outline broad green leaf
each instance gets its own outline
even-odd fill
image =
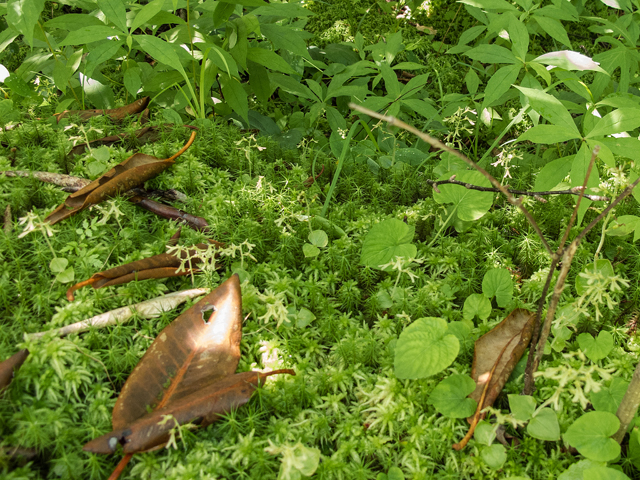
[[[215,28],[217,28],[224,24],[235,11],[235,5],[228,3],[220,2],[215,4],[215,8],[213,12],[213,24]]]
[[[583,477],[585,471],[594,467],[603,466],[603,463],[599,462],[596,462],[586,459],[577,462],[571,465],[563,472],[558,476],[558,480],[585,480],[586,477]]]
[[[620,455],[620,445],[610,437],[617,432],[621,423],[615,415],[607,412],[594,412],[587,412],[579,418],[571,425],[563,436],[564,440],[586,458],[594,461],[607,462],[613,460]]]
[[[417,379],[435,375],[451,365],[457,356],[459,349],[459,343],[457,338],[448,332],[446,321],[441,318],[428,317],[418,319],[403,330],[395,346],[395,359],[394,363],[396,376],[401,379]]]
[[[124,40],[104,40],[104,41],[96,45],[89,53],[86,59],[85,74],[90,77],[97,67],[114,56],[123,44]]]
[[[582,333],[577,338],[580,348],[591,361],[596,362],[605,358],[613,348],[614,342],[612,335],[606,331],[601,331],[595,339],[590,333]]]
[[[512,52],[505,48],[492,44],[483,44],[464,53],[472,59],[484,63],[509,63],[513,64],[517,63],[521,63],[513,54]]]
[[[394,218],[383,220],[378,224],[373,226],[363,241],[360,263],[375,269],[392,261],[396,257],[415,258],[417,254],[417,249],[415,245],[411,243],[415,232],[415,227]]]
[[[273,73],[268,75],[272,84],[276,85],[286,92],[298,96],[309,99],[309,100],[318,101],[317,97],[312,92],[309,88],[303,85],[292,77],[285,75]]]
[[[604,162],[606,166],[612,169],[616,167],[616,160],[612,152],[607,145],[602,142],[603,138],[597,140],[587,139],[587,145],[590,151],[594,150],[597,145],[599,149],[597,157]]]
[[[509,24],[508,31],[510,39],[512,43],[512,50],[524,63],[529,46],[529,35],[527,29],[523,23],[514,16],[512,14],[509,19]]]
[[[125,87],[129,93],[135,97],[140,89],[142,84],[140,75],[141,71],[140,68],[128,68],[125,72],[123,76],[123,82]]]
[[[2,53],[6,48],[9,45],[19,36],[19,32],[16,31],[11,28],[6,28],[4,31],[0,32],[0,53]]]
[[[590,400],[593,406],[596,411],[604,411],[615,414],[628,388],[629,384],[630,383],[618,377],[614,377],[608,387],[603,387],[597,392],[592,392],[590,396]]]
[[[308,52],[305,40],[300,34],[299,32],[290,28],[274,24],[261,24],[260,28],[262,33],[273,43],[276,49],[282,49],[311,60],[311,58]]]
[[[640,126],[640,108],[624,108],[615,110],[601,118],[590,132],[586,134],[586,138],[592,138],[597,136],[610,135],[625,132],[636,129]]]
[[[64,271],[67,268],[68,264],[68,260],[65,258],[56,257],[51,261],[49,266],[51,271],[55,273],[59,273]]]
[[[606,71],[599,67],[599,64],[586,56],[576,52],[567,50],[551,52],[542,55],[534,59],[534,61],[543,64],[556,66],[566,70],[571,70],[584,71],[588,70],[600,72],[609,75]]]
[[[491,468],[495,470],[501,469],[507,459],[507,455],[505,447],[502,445],[497,443],[492,445],[482,448],[480,455],[482,460]]]
[[[279,55],[272,51],[261,48],[254,47],[247,50],[247,59],[272,70],[281,72],[287,74],[291,74],[296,75],[296,71]]]
[[[219,79],[224,99],[233,110],[237,114],[246,121],[248,122],[248,100],[246,92],[238,80],[225,73],[221,73]]]
[[[144,52],[145,52],[158,61],[166,65],[175,69],[182,74],[185,79],[188,79],[179,57],[172,45],[157,37],[149,35],[133,35],[133,37],[139,44]]]
[[[499,269],[493,269],[488,271],[483,278],[482,287],[483,292],[490,300],[495,295],[498,306],[502,308],[506,307],[509,303],[511,301],[513,289],[513,283],[510,274],[506,269],[501,268]]]
[[[32,83],[28,83],[14,73],[12,73],[4,79],[4,85],[10,89],[14,93],[26,97],[35,96],[36,94],[35,90]]]
[[[125,38],[125,34],[109,26],[87,26],[70,32],[64,40],[59,43],[60,46],[73,45],[82,45],[95,42],[106,39],[110,37],[119,36],[121,40]]]
[[[86,96],[95,107],[99,109],[110,109],[115,107],[115,97],[111,88],[92,78],[86,76],[80,73],[81,84]]]
[[[570,176],[571,180],[571,187],[583,186],[585,180],[592,153],[584,141],[574,159]],[[588,179],[586,193],[591,194],[597,194],[593,189],[599,187],[599,171],[595,163]],[[578,212],[577,227],[581,224],[582,220],[592,201],[583,197]]]
[[[559,143],[580,137],[580,133],[576,133],[576,129],[553,125],[538,125],[529,129],[519,137],[517,141],[523,141],[527,140],[534,143],[549,144]]]
[[[478,423],[474,433],[474,439],[478,444],[483,445],[490,446],[496,438],[496,430],[495,425],[490,424],[487,420],[483,420]]]
[[[471,294],[465,300],[463,308],[463,318],[469,320],[473,320],[476,315],[482,320],[486,320],[491,313],[492,309],[490,300],[483,294]]]
[[[309,234],[308,239],[310,243],[320,248],[326,247],[328,243],[328,237],[325,231],[321,230],[314,230]]]
[[[303,244],[303,253],[306,258],[314,257],[319,256],[320,252],[319,248],[314,245],[308,243],[304,243],[306,244]]]
[[[249,85],[251,86],[254,93],[259,101],[266,104],[272,93],[271,85],[268,72],[265,67],[254,62],[248,61],[247,63],[249,75]]]
[[[583,478],[590,480],[630,480],[630,478],[624,473],[618,469],[601,466],[597,466],[585,470]]]
[[[638,162],[640,162],[640,141],[638,138],[628,137],[607,137],[598,140],[604,144],[616,155],[629,158]]]
[[[574,131],[574,137],[580,137],[580,133],[574,122],[572,117],[565,106],[555,97],[540,90],[517,86],[518,89],[526,96],[530,103],[532,109],[536,111],[554,125],[562,127]]]
[[[239,5],[257,7],[268,5],[269,4],[262,0],[220,0],[221,3],[226,3],[228,4]]]
[[[287,3],[273,3],[261,6],[251,12],[254,15],[277,16],[277,17],[294,18],[311,16],[315,15],[315,13],[299,4]]]
[[[572,155],[554,160],[545,165],[536,176],[534,187],[534,191],[548,191],[552,189],[565,179],[571,170],[571,169],[575,155]]]
[[[556,412],[550,408],[543,408],[533,417],[527,426],[527,433],[536,439],[548,441],[555,441],[560,440],[560,428],[557,417]]]
[[[237,64],[233,57],[225,50],[214,44],[206,44],[206,48],[210,48],[209,55],[208,57],[221,71],[226,72],[232,77],[239,79],[240,77],[238,70]]]
[[[50,29],[58,28],[64,30],[71,31],[90,26],[105,26],[103,22],[95,16],[86,14],[66,14],[51,19],[44,23],[44,26]]]
[[[512,415],[520,422],[528,422],[532,417],[536,407],[536,400],[531,396],[527,395],[509,394],[508,397],[509,404]]]
[[[606,232],[607,235],[614,236],[624,236],[634,232],[633,242],[636,242],[640,237],[640,217],[631,215],[622,215],[624,216],[617,217],[610,225]]]
[[[441,414],[450,418],[465,418],[474,414],[477,406],[477,402],[467,396],[476,389],[476,385],[472,378],[467,375],[456,374],[446,378],[436,386],[429,396],[428,404],[433,405],[436,410]]]
[[[563,25],[559,20],[540,15],[535,15],[533,17],[544,31],[550,36],[562,44],[571,47],[571,43],[569,39],[566,31]]]
[[[74,268],[70,267],[56,275],[56,280],[59,282],[64,284],[72,282],[75,278],[75,274],[73,269]]]
[[[477,93],[479,84],[480,84],[480,80],[477,74],[473,68],[469,68],[469,70],[465,78],[465,82],[468,90],[471,95],[475,95]]]
[[[436,202],[441,204],[452,203],[457,210],[457,215],[460,220],[467,221],[473,221],[479,219],[487,213],[493,204],[493,193],[489,192],[484,192],[468,189],[463,186],[457,185],[446,184],[438,186],[440,193],[434,191],[434,198]],[[491,187],[490,183],[481,173],[474,171],[462,171],[456,173],[456,180],[480,186]]]
[[[401,90],[401,85],[394,70],[384,63],[381,67],[381,74],[384,81],[385,87],[388,94],[391,98],[395,98],[399,97]]]
[[[127,32],[126,21],[126,9],[122,0],[96,0],[98,6],[109,20],[112,22],[123,32]]]
[[[470,6],[487,10],[508,11],[513,11],[518,10],[512,4],[504,0],[461,0],[459,2]]]
[[[401,100],[402,105],[408,107],[415,112],[428,120],[437,120],[440,118],[436,109],[429,103],[423,100],[414,99]]]
[[[8,24],[15,30],[23,34],[28,45],[33,46],[33,41],[34,29],[39,19],[41,13],[45,5],[45,0],[7,0],[7,14],[6,19]]]
[[[162,113],[163,117],[167,123],[176,125],[180,125],[183,124],[182,118],[180,116],[174,109],[170,108],[164,108],[163,110],[162,108]]]
[[[131,25],[130,31],[133,32],[138,28],[146,24],[161,11],[164,4],[166,0],[154,0],[144,6],[136,15]]]
[[[485,96],[483,102],[483,109],[490,106],[506,93],[516,81],[521,69],[521,65],[509,65],[501,68],[489,79],[485,89]]]

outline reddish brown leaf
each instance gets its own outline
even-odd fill
[[[146,181],[159,174],[174,163],[176,158],[183,153],[192,143],[196,134],[195,130],[186,145],[178,152],[170,158],[162,160],[152,156],[139,153],[132,156],[80,190],[72,194],[55,210],[46,218],[52,225],[71,216],[83,209],[141,185]]]
[[[66,295],[69,301],[74,301],[74,291],[89,285],[95,289],[127,283],[131,281],[137,281],[189,275],[201,271],[196,268],[203,260],[197,257],[199,251],[207,248],[207,244],[197,244],[186,253],[182,252],[178,255],[164,253],[115,267],[105,271],[96,273],[88,279],[78,283],[69,288]],[[192,260],[187,261],[183,270],[178,271],[184,260],[189,258]],[[210,242],[219,247],[223,245],[210,239]],[[178,241],[173,236],[170,242]]]
[[[114,109],[75,110],[71,111],[65,111],[54,116],[56,116],[58,122],[63,118],[75,115],[80,115],[81,120],[85,121],[93,117],[103,115],[109,116],[112,120],[119,121],[123,120],[128,115],[133,115],[144,111],[149,103],[150,101],[150,97],[143,97],[128,105]]]
[[[18,352],[4,361],[0,363],[0,392],[9,385],[14,377],[15,372],[19,369],[26,359],[29,354],[29,350],[25,349]]]
[[[486,386],[486,396],[479,406],[479,410],[491,406],[504,386],[516,365],[524,353],[531,339],[535,314],[524,309],[516,309],[494,328],[476,341],[471,375],[478,387],[468,396],[479,403]],[[494,374],[490,376],[490,372],[495,368]]]
[[[142,208],[164,218],[177,221],[187,225],[197,231],[205,232],[209,230],[209,224],[203,217],[195,216],[174,207],[143,197],[145,196],[136,195],[128,199],[129,201]]]
[[[123,444],[124,453],[136,453],[166,443],[169,438],[169,432],[176,426],[175,422],[181,425],[191,422],[197,423],[203,426],[215,421],[223,414],[248,402],[255,388],[266,378],[271,375],[285,373],[295,375],[294,370],[284,369],[266,373],[254,372],[246,372],[232,375],[222,378],[195,392],[176,401],[171,401],[166,407],[160,408],[121,429],[113,431],[86,444],[83,450],[95,453],[109,454],[114,452],[118,444]],[[166,415],[173,416],[168,421],[162,422]]]

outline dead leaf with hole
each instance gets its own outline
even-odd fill
[[[235,373],[240,357],[240,344],[242,333],[242,309],[239,277],[235,274],[175,320],[159,334],[129,377],[123,387],[112,414],[113,431],[91,441],[84,446],[85,451],[108,454],[114,452],[121,443],[126,455],[116,471],[120,473],[132,453],[144,451],[166,443],[173,427],[190,422],[206,425],[217,420],[220,415],[247,402],[257,385],[268,376],[279,373],[295,374],[292,370],[280,370],[267,373],[253,372]]]
[[[52,224],[59,222],[92,205],[98,204],[107,199],[142,185],[148,180],[154,177],[175,163],[175,159],[185,152],[193,142],[196,132],[194,131],[186,145],[172,157],[162,160],[152,156],[139,153],[135,154],[83,188],[72,194],[55,210],[45,219]]]
[[[0,392],[10,384],[14,377],[15,373],[22,365],[30,353],[27,349],[25,349],[18,352],[4,361],[0,363]]]
[[[140,281],[148,279],[156,279],[189,275],[200,272],[197,267],[202,264],[203,259],[199,257],[199,253],[207,249],[208,245],[202,243],[195,245],[187,251],[181,251],[177,254],[164,253],[125,264],[95,274],[86,280],[78,283],[69,288],[66,294],[68,301],[74,301],[74,291],[89,285],[96,289],[111,286],[119,285],[133,281]],[[170,240],[170,244],[176,244],[180,231]],[[222,244],[213,240],[208,241],[217,247],[222,247]]]
[[[114,109],[75,110],[69,111],[65,111],[55,115],[58,122],[64,118],[78,115],[83,122],[93,117],[103,115],[108,116],[115,121],[121,121],[128,115],[134,115],[144,111],[149,103],[150,101],[150,97],[144,97],[124,106]]]

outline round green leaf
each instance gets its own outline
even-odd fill
[[[69,261],[65,258],[60,258],[58,257],[53,259],[50,263],[50,270],[54,273],[59,273],[63,271],[67,268],[68,262]]]
[[[513,283],[509,272],[505,269],[492,269],[485,274],[482,284],[482,292],[490,299],[495,296],[499,307],[503,308],[506,307],[511,300],[513,289]]]
[[[532,418],[527,427],[527,432],[533,437],[540,440],[551,441],[556,441],[560,439],[560,429],[555,411],[550,408],[543,408]]]
[[[320,251],[315,245],[310,245],[312,244],[305,243],[303,246],[303,252],[305,256],[305,257],[309,258],[310,257],[315,257],[319,255]]]
[[[630,480],[630,477],[629,477],[621,471],[616,469],[602,466],[598,466],[584,470],[583,479],[594,480]]]
[[[610,261],[606,259],[601,259],[584,267],[581,273],[584,273],[592,275],[597,274],[603,277],[607,277],[614,276],[615,273]],[[579,274],[576,278],[576,282],[575,285],[577,293],[581,296],[587,293],[590,286],[588,283],[588,279]]]
[[[481,452],[481,457],[484,462],[491,468],[495,470],[499,469],[503,466],[507,459],[506,449],[503,445],[499,444],[493,444],[493,445],[483,448]]]
[[[419,319],[404,329],[396,343],[394,364],[396,377],[403,379],[414,379],[427,377],[440,372],[452,364],[459,351],[459,341],[455,336],[449,333],[446,321],[440,318],[429,317]]]
[[[511,412],[518,421],[524,422],[529,421],[532,417],[536,407],[536,402],[534,398],[530,396],[524,395],[509,394],[508,399]]]
[[[486,320],[492,312],[491,303],[484,294],[471,294],[465,301],[463,308],[463,317],[468,320],[472,320],[477,315],[481,320]]]
[[[593,406],[596,411],[606,411],[615,414],[629,386],[630,383],[618,377],[614,377],[609,386],[591,394],[590,399]]]
[[[478,422],[478,423],[474,432],[474,437],[475,441],[482,445],[490,446],[496,438],[496,426],[491,424],[488,421],[485,420]]]
[[[109,160],[110,156],[109,148],[107,146],[103,146],[92,150],[92,156],[97,160],[103,162],[105,162]]]
[[[605,462],[611,461],[620,455],[620,445],[610,437],[617,432],[620,423],[616,415],[606,412],[599,412],[595,411],[586,413],[576,420],[568,429],[564,435],[564,439],[572,446],[578,450],[583,456],[591,460]]]
[[[317,247],[321,248],[325,247],[328,243],[328,237],[325,231],[321,230],[314,230],[309,234],[308,238],[309,242]]]
[[[56,276],[56,280],[61,283],[69,283],[73,281],[75,277],[74,271],[72,267],[69,267],[60,273]]]
[[[591,361],[596,362],[606,357],[613,348],[614,342],[612,335],[606,331],[601,331],[595,339],[589,333],[582,333],[577,338],[580,348]]]
[[[428,403],[434,406],[437,411],[443,415],[450,418],[465,418],[474,414],[477,406],[477,402],[467,396],[475,390],[476,385],[472,378],[466,375],[455,374],[450,376],[439,383],[431,393]]]
[[[392,218],[383,221],[372,227],[364,240],[361,255],[361,263],[372,268],[379,269],[380,266],[388,263],[398,256],[409,258],[414,258],[417,254],[417,250],[416,246],[410,243],[413,238],[415,230],[414,226],[408,225],[397,219]]]
[[[468,189],[460,185],[445,184],[437,186],[441,193],[434,192],[434,198],[436,202],[441,204],[452,203],[457,208],[457,215],[460,220],[467,221],[473,221],[478,219],[485,215],[491,207],[493,202],[493,193]],[[490,182],[481,174],[475,171],[456,171],[456,180],[480,186],[487,187],[491,186]]]

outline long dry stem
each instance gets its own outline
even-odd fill
[[[532,215],[522,204],[521,199],[516,199],[509,191],[509,190],[490,174],[475,162],[457,150],[444,144],[437,139],[394,117],[380,114],[374,111],[356,104],[350,102],[349,107],[357,111],[386,122],[391,126],[395,126],[407,130],[435,148],[443,150],[456,156],[475,169],[488,179],[492,185],[504,195],[510,203],[518,207],[523,213],[539,237],[546,250],[553,259],[556,254],[551,249]]]

